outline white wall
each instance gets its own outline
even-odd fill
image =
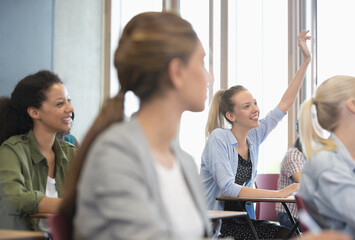
[[[102,19],[102,1],[94,0],[55,0],[54,16],[54,38],[53,61],[53,69],[62,79],[72,99],[72,103],[75,109],[75,118],[72,133],[81,141],[98,113],[100,104],[101,58],[101,47],[102,43],[101,36],[102,29],[101,25]]]

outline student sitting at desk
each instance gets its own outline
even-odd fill
[[[304,61],[276,107],[263,119],[259,120],[259,109],[256,101],[248,90],[242,86],[234,86],[226,90],[221,90],[216,93],[211,104],[208,121],[206,127],[207,141],[202,155],[201,166],[201,174],[204,185],[208,203],[208,209],[213,210],[241,210],[241,206],[231,201],[216,201],[216,197],[286,197],[292,194],[298,188],[297,183],[279,191],[275,191],[252,188],[257,173],[258,155],[260,145],[277,125],[285,115],[294,102],[299,89],[302,84],[306,70],[311,60],[311,55],[305,42],[311,37],[307,35],[308,31],[302,31],[298,36],[298,44],[304,56]],[[232,236],[236,239],[252,239],[254,238],[246,221],[238,219],[228,219],[222,220],[221,233],[222,237],[228,237]],[[275,238],[282,237],[286,230],[278,225],[269,223],[268,221],[252,221],[260,238]],[[253,205],[249,204],[246,210],[253,219],[255,215]],[[231,129],[223,128],[224,119],[232,125]]]
[[[48,71],[41,71],[26,77],[18,83],[12,93],[10,98],[1,98],[0,121],[0,184],[2,204],[0,206],[0,228],[38,230],[48,231],[45,219],[30,218],[26,215],[37,213],[55,213],[61,201],[60,197],[62,184],[69,162],[74,154],[76,149],[73,145],[55,138],[56,132],[69,130],[71,122],[71,115],[74,109],[70,103],[67,91],[58,76]]]
[[[279,179],[278,180],[277,189],[280,190],[294,183],[300,183],[301,171],[306,161],[305,157],[302,150],[302,145],[298,136],[293,146],[289,148],[284,158],[281,163]],[[276,207],[277,217],[279,221],[280,225],[281,225],[290,229],[293,225],[289,218],[288,214],[284,208],[281,203],[276,203]],[[288,207],[295,221],[298,221],[297,206],[293,203],[289,203]],[[296,129],[298,135],[298,129],[299,127],[297,122]]]
[[[74,227],[74,239],[199,239],[210,236],[210,223],[207,214],[202,185],[197,170],[196,165],[191,156],[184,152],[176,141],[181,116],[185,110],[196,112],[204,110],[208,84],[210,77],[204,66],[205,51],[190,23],[175,14],[167,12],[146,12],[137,15],[128,22],[123,31],[114,59],[120,85],[120,90],[116,97],[108,101],[83,141],[69,172],[65,190],[65,197],[60,211]],[[125,96],[128,91],[132,91],[140,99],[140,109],[129,121],[123,121]]]
[[[302,169],[300,188],[298,193],[302,198],[314,219],[324,228],[334,229],[344,231],[355,237],[355,206],[354,202],[355,190],[355,78],[350,76],[334,76],[321,84],[317,89],[314,97],[304,102],[301,112],[300,121],[301,139],[303,143],[303,149],[308,160]],[[329,132],[330,136],[326,139],[315,130],[312,107],[315,109],[315,115],[321,128]]]

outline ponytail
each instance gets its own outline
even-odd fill
[[[87,154],[93,142],[96,138],[101,133],[111,125],[116,122],[121,122],[124,118],[124,99],[125,91],[121,90],[114,98],[110,99],[104,104],[100,113],[87,133],[80,147],[76,153],[74,158],[71,162],[66,178],[63,189],[63,201],[59,209],[59,213],[64,217],[72,229],[73,227],[73,220],[76,210],[76,206],[77,186],[80,174],[85,162]]]
[[[224,116],[221,114],[220,107],[220,101],[221,97],[224,92],[223,88],[222,90],[218,90],[214,95],[211,103],[209,112],[208,117],[207,123],[205,129],[205,137],[207,138],[211,133],[214,129],[219,128],[223,128],[225,124],[224,120]]]
[[[336,147],[334,140],[330,138],[326,139],[319,135],[316,130],[314,120],[312,116],[312,106],[317,103],[313,97],[312,99],[305,101],[301,109],[300,122],[300,132],[301,140],[303,144],[304,154],[308,160],[312,154],[317,152],[323,149],[330,150],[334,150]],[[322,147],[315,147],[314,144],[316,143],[320,143]]]

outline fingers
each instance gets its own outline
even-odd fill
[[[312,37],[310,35],[306,35],[311,31],[309,30],[303,30],[299,33],[298,38],[300,40],[310,40]]]

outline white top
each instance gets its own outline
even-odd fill
[[[159,163],[155,163],[156,167],[161,194],[172,224],[172,229],[174,238],[179,239],[198,239],[203,237],[204,228],[202,219],[198,212],[195,204],[188,189],[180,167],[176,160],[171,170],[161,166]]]
[[[56,183],[55,179],[48,176],[47,177],[46,191],[45,193],[46,197],[54,198],[58,198],[58,193],[56,189]],[[49,232],[50,232],[50,230],[47,219],[40,219],[38,227],[38,231]]]

